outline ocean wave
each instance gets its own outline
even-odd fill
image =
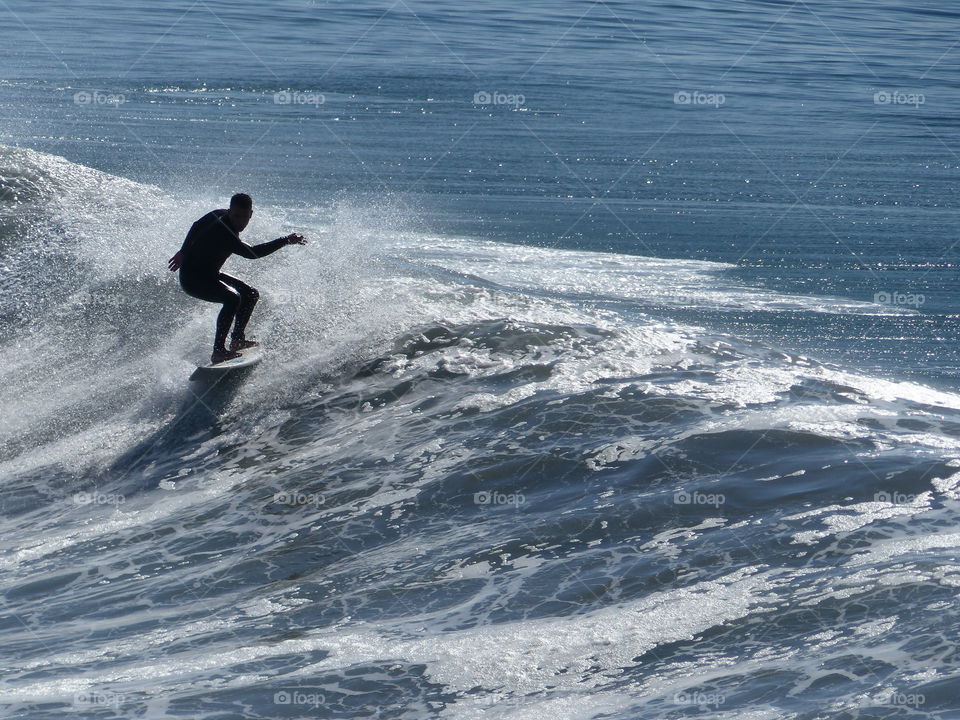
[[[699,700],[718,711],[764,704],[770,717],[786,717],[812,702],[842,712],[880,702],[887,691],[923,694],[932,706],[946,695],[938,677],[923,675],[924,658],[941,646],[906,598],[940,608],[945,636],[956,628],[953,552],[960,396],[921,385],[871,376],[671,317],[667,310],[699,303],[762,312],[861,314],[876,310],[868,303],[787,295],[737,285],[727,264],[525,247],[417,232],[394,208],[341,199],[307,229],[315,243],[238,270],[264,293],[253,322],[268,359],[247,377],[210,388],[187,383],[212,333],[213,309],[184,296],[164,266],[191,222],[217,200],[184,198],[32,151],[4,148],[0,152],[4,247],[2,447],[5,596],[24,623],[4,630],[12,660],[0,701],[37,717],[59,717],[88,692],[150,715],[179,715],[275,716],[279,698],[313,692],[344,717],[370,705],[430,708],[441,717],[592,715],[600,708],[622,717],[680,716]],[[248,236],[276,236],[288,227],[286,208],[260,209]]]

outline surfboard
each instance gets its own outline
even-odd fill
[[[198,366],[190,377],[191,381],[207,378],[216,378],[231,372],[245,368],[249,368],[259,363],[263,357],[259,347],[255,347],[240,351],[240,357],[234,358],[220,363]]]

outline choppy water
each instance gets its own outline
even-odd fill
[[[766,2],[450,4],[402,1],[394,4],[282,2],[0,4],[0,471],[2,714],[20,718],[819,718],[956,717],[960,468],[956,271],[956,12],[949,4]],[[262,291],[251,330],[266,346],[267,361],[245,376],[211,386],[186,382],[209,349],[214,310],[184,295],[164,266],[192,221],[242,188],[257,200],[249,243],[302,229],[312,244],[228,267]]]

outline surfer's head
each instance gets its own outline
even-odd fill
[[[232,227],[238,232],[242,231],[247,225],[253,214],[253,204],[252,199],[247,193],[237,193],[231,196],[228,214],[229,221]]]

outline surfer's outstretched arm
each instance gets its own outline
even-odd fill
[[[287,245],[294,244],[302,245],[306,244],[305,238],[301,234],[293,233],[293,234],[254,246],[245,245],[238,237],[232,252],[248,259],[257,259],[266,256]]]

